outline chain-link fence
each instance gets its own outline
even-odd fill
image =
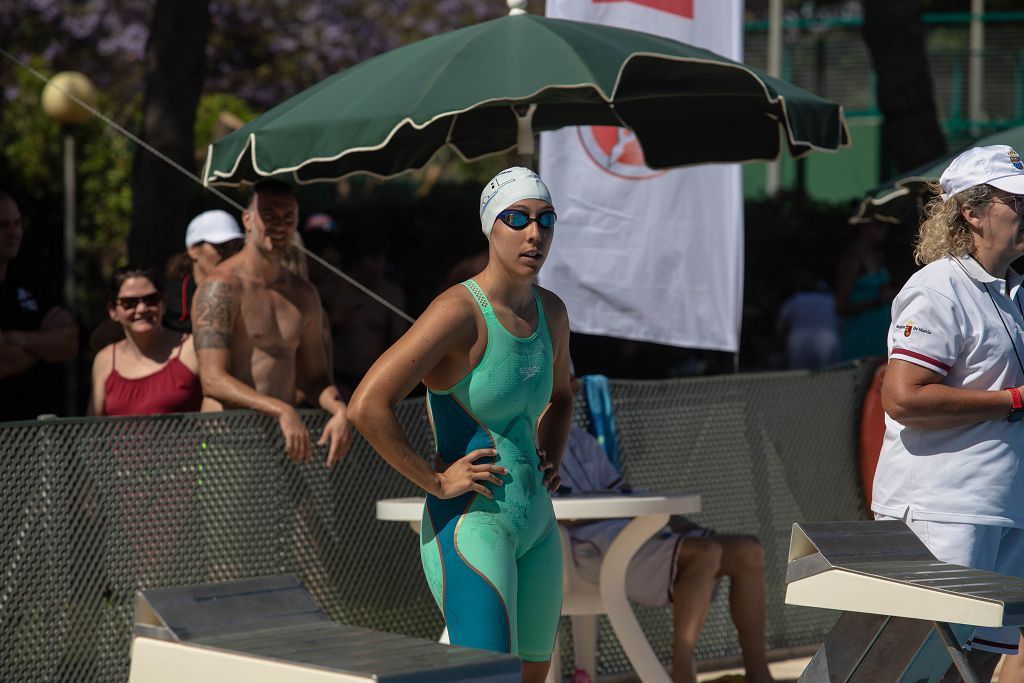
[[[946,127],[952,150],[962,146],[971,139],[1008,126],[1024,123],[1024,20],[1020,12],[984,15],[984,46],[980,54],[982,81],[981,120],[971,121],[968,110],[968,91],[970,83],[969,15],[925,15],[926,45],[939,119]],[[784,37],[783,78],[830,100],[842,103],[848,114],[878,114],[873,66],[862,32],[863,25],[859,17],[832,20],[788,22]],[[767,32],[765,24],[750,24],[744,34],[744,62],[763,70],[767,64]]]
[[[343,463],[326,469],[322,448],[311,465],[296,465],[285,459],[276,421],[258,414],[238,413],[127,418],[67,419],[0,424],[0,479],[5,484],[0,506],[0,652],[0,681],[124,681],[128,674],[133,592],[138,588],[202,583],[242,577],[290,573],[299,576],[333,619],[353,625],[423,637],[435,637],[444,626],[421,575],[416,537],[406,525],[375,520],[376,500],[417,494],[417,489],[385,464],[360,437]],[[854,519],[865,516],[855,469],[856,433],[860,401],[869,372],[859,367],[824,372],[732,376],[707,379],[612,383],[625,473],[635,487],[702,493],[704,510],[697,521],[724,531],[757,533],[765,542],[768,565],[768,640],[770,649],[804,645],[820,641],[834,617],[824,612],[783,606],[783,575],[791,522]],[[701,641],[700,658],[718,658],[739,653],[724,595],[715,602]],[[399,405],[398,415],[419,453],[432,454],[432,436],[420,399]],[[671,644],[670,611],[638,608],[640,619],[657,652],[668,662]],[[603,624],[599,667],[604,673],[631,669],[607,624]],[[303,415],[316,439],[325,419],[321,413]]]

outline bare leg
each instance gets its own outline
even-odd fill
[[[722,549],[714,540],[702,538],[687,538],[680,544],[677,559],[678,566],[673,589],[673,612],[674,634],[672,657],[672,675],[674,683],[696,683],[694,655],[700,632],[705,622],[710,605],[715,577],[718,572]]]
[[[523,661],[522,677],[521,679],[522,683],[543,683],[546,679],[551,660],[542,662],[531,662]]]
[[[999,683],[1024,683],[1024,638],[1021,639],[1019,654],[1014,656],[1005,656],[1003,662],[1003,666],[1000,672],[999,679]]]
[[[756,537],[737,535],[720,535],[713,538],[722,548],[719,576],[730,576],[730,613],[738,634],[747,680],[751,683],[768,683],[773,681],[767,666],[765,639],[766,604],[765,587],[765,565],[762,545]]]

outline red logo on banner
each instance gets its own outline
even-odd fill
[[[631,180],[645,180],[663,175],[665,171],[652,170],[646,166],[642,150],[633,131],[625,128],[610,126],[577,127],[579,140],[590,160],[602,170],[616,177]]]
[[[594,3],[623,2],[630,2],[655,9],[684,17],[690,19],[694,19],[694,0],[593,0]]]

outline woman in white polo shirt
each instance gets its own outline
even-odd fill
[[[955,159],[940,177],[942,195],[929,203],[914,255],[924,267],[909,279],[893,303],[888,345],[889,359],[882,395],[886,416],[886,434],[874,483],[872,509],[878,518],[903,518],[940,560],[1024,578],[1024,467],[1019,467],[1024,448],[1024,425],[1016,424],[1024,415],[1020,392],[1024,379],[1024,308],[1020,287],[1022,279],[1009,265],[1024,254],[1024,164],[1012,147],[997,145],[970,149]],[[967,646],[982,675],[999,660],[983,653],[1013,654],[1017,648],[1017,630],[1012,629],[978,629]]]

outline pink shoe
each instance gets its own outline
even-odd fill
[[[592,679],[586,670],[581,669],[577,669],[571,679],[571,683],[593,683]]]

